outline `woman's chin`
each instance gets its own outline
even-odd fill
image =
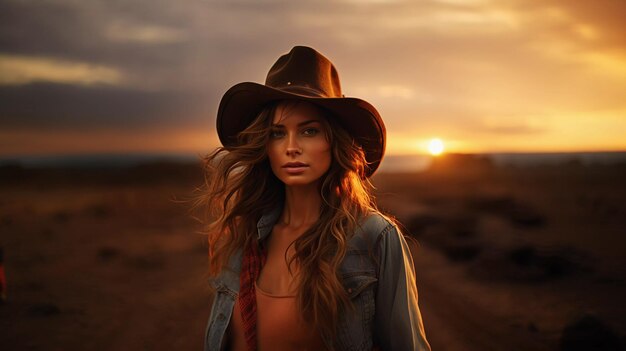
[[[291,175],[287,176],[284,176],[279,179],[286,185],[284,186],[306,186],[314,184],[320,178],[316,179],[313,179],[310,177],[305,176],[301,175]]]

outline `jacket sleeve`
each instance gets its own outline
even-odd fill
[[[395,225],[389,224],[383,231],[379,239],[379,269],[376,299],[376,305],[374,333],[378,344],[382,350],[408,350],[431,351],[430,346],[426,338],[421,315],[418,305],[418,293],[416,283],[412,256],[406,241]]]

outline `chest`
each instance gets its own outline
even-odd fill
[[[296,294],[299,270],[297,262],[292,259],[295,253],[294,242],[299,233],[288,232],[275,229],[266,241],[267,255],[266,262],[262,268],[257,281],[258,286],[264,291],[271,294],[283,296]]]

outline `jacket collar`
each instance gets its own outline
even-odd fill
[[[283,208],[282,204],[275,207],[268,212],[262,215],[257,223],[257,227],[258,237],[259,242],[263,241],[271,232],[273,227],[279,218]]]
[[[243,252],[240,248],[231,258],[228,265],[230,269],[225,269],[216,278],[209,278],[210,284],[216,289],[226,289],[234,295],[239,291],[240,285],[240,276]],[[283,205],[281,203],[262,215],[260,219],[257,223],[258,238],[259,242],[263,241],[271,232],[274,225],[278,220],[282,211]]]

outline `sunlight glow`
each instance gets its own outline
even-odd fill
[[[428,145],[428,149],[431,155],[436,156],[437,156],[443,153],[444,149],[444,145],[442,140],[438,138],[434,138],[430,140]]]
[[[121,42],[134,42],[148,44],[167,44],[183,42],[187,39],[187,34],[183,31],[179,29],[162,26],[148,25],[133,25],[128,23],[118,22],[110,25],[105,32],[108,38],[114,41]]]

